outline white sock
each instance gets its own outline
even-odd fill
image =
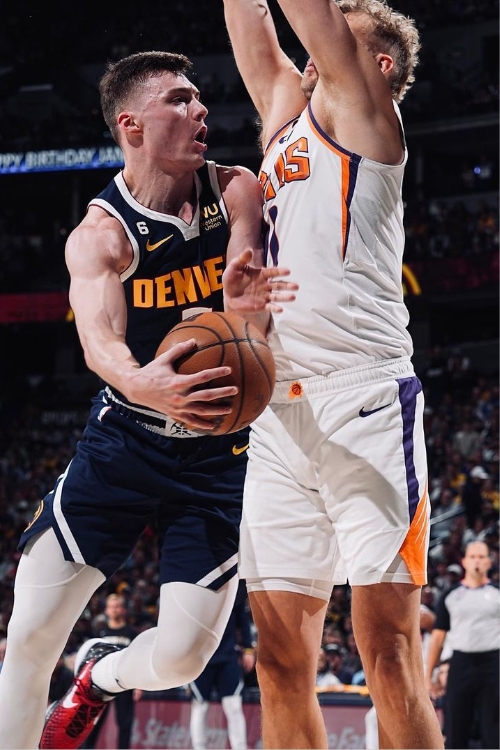
[[[201,702],[197,699],[191,701],[190,729],[192,746],[193,750],[206,750],[207,735],[206,718],[209,706],[208,700]]]
[[[114,653],[109,654],[96,662],[92,669],[91,674],[92,681],[95,686],[108,693],[120,693],[127,689],[119,684],[115,676],[116,672],[116,663],[121,654],[119,651]]]
[[[229,740],[232,750],[246,750],[247,746],[246,723],[242,706],[242,698],[240,694],[237,695],[226,696],[221,699],[222,707],[227,719]]]

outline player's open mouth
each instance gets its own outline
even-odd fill
[[[204,126],[196,133],[194,140],[198,143],[205,145],[205,141],[207,133],[207,128],[208,127]]]

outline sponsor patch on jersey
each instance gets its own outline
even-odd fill
[[[204,231],[208,231],[222,226],[223,222],[223,217],[220,211],[219,205],[215,202],[209,206],[205,206],[201,209],[200,224]]]

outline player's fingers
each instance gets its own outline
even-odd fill
[[[231,412],[231,400],[238,392],[238,388],[234,386],[224,386],[224,387],[200,389],[193,392],[187,395],[186,400],[194,402],[207,402],[221,400],[221,403],[216,406],[215,410],[211,410],[210,413],[215,414],[227,414]],[[209,408],[206,403],[204,408]],[[193,408],[191,403],[189,409]]]
[[[224,378],[231,374],[232,371],[230,367],[226,366],[211,368],[200,371],[196,373],[189,374],[178,376],[183,379],[179,384],[181,388],[186,390],[191,389],[195,386],[206,383],[217,378]],[[235,395],[238,389],[234,387],[234,393],[228,395]]]
[[[292,292],[286,291],[280,291],[276,292],[272,292],[269,296],[269,301],[274,303],[279,302],[284,302],[293,301],[296,299],[296,295]]]
[[[238,264],[243,266],[247,265],[252,261],[253,257],[253,250],[249,248],[247,248],[240,254],[237,260]]]
[[[273,291],[280,290],[298,290],[299,286],[297,282],[284,280],[280,277],[276,277],[274,278],[268,278],[267,281],[268,285]]]
[[[172,347],[158,356],[158,359],[163,358],[163,361],[171,363],[178,359],[193,349],[196,345],[196,340],[192,338],[185,341],[174,344]]]
[[[280,291],[297,290],[299,288],[297,284],[293,282],[287,282],[280,280],[270,281],[272,292]]]

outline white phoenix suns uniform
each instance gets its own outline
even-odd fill
[[[281,578],[363,585],[388,580],[423,584],[426,579],[429,510],[426,455],[423,431],[423,393],[410,360],[413,351],[402,287],[402,260],[404,245],[402,183],[407,154],[400,166],[386,166],[345,150],[329,138],[319,126],[309,105],[300,116],[285,125],[272,139],[265,151],[260,177],[265,203],[264,214],[268,227],[268,263],[290,268],[290,277],[300,285],[295,299],[273,318],[269,339],[277,363],[277,384],[270,405],[252,426],[245,494],[240,573],[245,578]],[[329,595],[328,587],[320,583],[326,599]]]

